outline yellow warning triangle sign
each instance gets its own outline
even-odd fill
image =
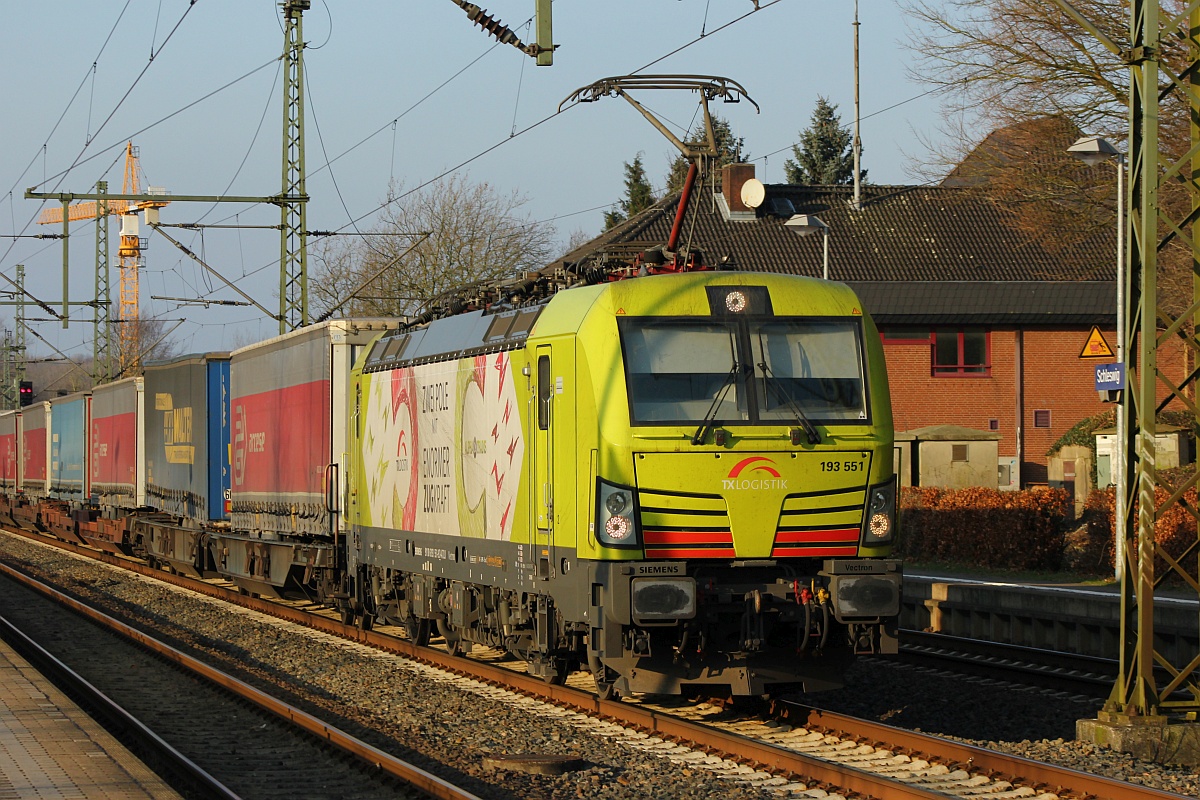
[[[1111,358],[1116,356],[1105,339],[1097,326],[1093,326],[1086,342],[1079,356],[1080,359],[1097,358]]]

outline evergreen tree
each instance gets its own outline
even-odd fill
[[[836,105],[830,103],[827,98],[818,97],[809,127],[800,133],[800,143],[791,147],[796,160],[786,159],[785,172],[788,183],[802,185],[844,185],[853,183],[854,172],[853,137],[849,129],[842,126]],[[860,171],[860,179],[865,182],[867,170]]]
[[[604,213],[605,224],[603,230],[608,230],[656,203],[652,187],[648,181],[642,160],[642,153],[638,152],[632,163],[625,162],[625,196],[611,210]]]
[[[749,154],[744,149],[744,139],[733,135],[730,122],[714,114],[712,118],[714,138],[718,154],[709,164],[710,169],[719,169],[725,165],[749,160]],[[667,194],[680,191],[684,185],[690,162],[680,153],[671,163],[667,178]],[[707,139],[702,120],[688,136],[688,143],[703,142]]]

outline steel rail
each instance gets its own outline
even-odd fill
[[[183,575],[170,574],[121,557],[23,531],[11,531],[19,536],[154,578],[284,620],[352,640],[493,685],[506,688],[582,713],[605,718],[656,736],[802,780],[845,789],[873,798],[946,798],[945,793],[837,764],[753,739],[617,700],[601,701],[596,695],[566,686],[553,685],[523,673],[416,645],[389,635],[344,624],[338,620],[287,605],[239,594],[236,589],[229,589]],[[948,739],[800,706],[787,709],[776,703],[782,717],[816,730],[839,731],[849,737],[992,775],[1012,776],[1013,783],[1051,788],[1064,795],[1129,800],[1181,800],[1182,795],[1151,789],[1046,763],[963,744]]]
[[[1119,664],[1113,659],[1054,651],[1021,645],[906,629],[900,631],[900,654],[906,658],[918,662],[940,663],[948,662],[972,672],[1011,679],[1031,679],[1054,688],[1092,694],[1102,699],[1107,697],[1116,678]]]
[[[482,800],[478,796],[355,738],[349,734],[218,669],[186,654],[1,562],[0,573],[140,645],[149,651],[285,720],[375,768],[423,791],[439,800]]]
[[[907,750],[911,754],[929,755],[943,761],[949,757],[957,766],[981,771],[1014,783],[1047,789],[1059,794],[1105,798],[1112,800],[1146,800],[1153,798],[1177,800],[1185,796],[1124,782],[1022,757],[864,720],[792,703],[778,702],[775,709],[780,718],[810,729],[863,741],[884,741]]]
[[[45,649],[4,617],[0,617],[0,636],[53,683],[74,696],[76,700],[92,711],[92,716],[100,715],[114,727],[127,732],[199,787],[209,796],[229,800],[241,800],[239,796],[186,756],[80,675]]]

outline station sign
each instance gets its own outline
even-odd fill
[[[1119,362],[1099,365],[1095,366],[1095,390],[1103,392],[1123,389],[1125,384],[1125,364]]]

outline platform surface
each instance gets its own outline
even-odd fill
[[[83,798],[93,800],[157,798],[177,798],[181,797],[5,643],[0,640],[0,800]]]

